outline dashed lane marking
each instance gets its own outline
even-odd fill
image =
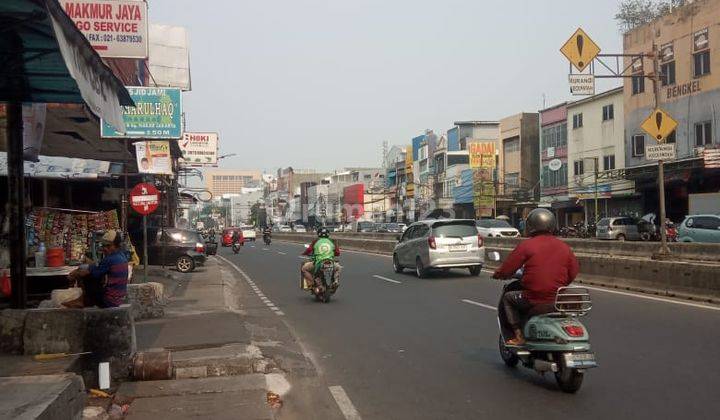
[[[497,309],[496,307],[482,303],[467,299],[462,299],[461,302],[477,306],[496,311]]]
[[[228,264],[238,272],[243,278],[264,304],[278,316],[284,316],[285,314],[269,299],[265,296],[261,290],[249,276],[241,269],[236,265],[227,259],[223,257],[218,255],[218,257]]]
[[[330,392],[338,405],[342,413],[347,420],[361,420],[361,416],[355,407],[345,391],[341,386],[330,386],[329,388]]]
[[[278,254],[283,255],[287,255],[287,253],[279,251],[277,251]]]
[[[373,275],[373,277],[388,282],[396,284],[402,284],[402,282],[400,281],[377,275]]]

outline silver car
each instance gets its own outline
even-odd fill
[[[612,217],[610,218],[603,218],[597,223],[596,234],[597,239],[617,240],[621,241],[628,240],[640,240],[640,233],[638,229],[637,221],[630,217]]]
[[[478,231],[474,220],[454,220],[443,219],[416,222],[409,226],[400,238],[393,251],[393,264],[395,272],[400,273],[406,268],[414,268],[418,277],[422,278],[426,277],[431,269],[468,268],[471,275],[476,276],[480,274],[484,261],[484,250],[482,238],[478,235]]]

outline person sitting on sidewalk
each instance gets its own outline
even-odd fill
[[[128,273],[128,262],[127,253],[122,248],[122,237],[116,230],[108,230],[101,239],[104,257],[99,263],[79,268],[70,274],[70,279],[81,284],[83,292],[82,302],[74,301],[63,303],[67,307],[82,307],[97,306],[103,308],[117,307],[123,304],[127,295]]]

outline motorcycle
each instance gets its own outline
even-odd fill
[[[234,254],[238,254],[240,250],[240,246],[241,246],[239,242],[234,242],[232,245],[232,250]]]
[[[271,239],[270,235],[266,235],[268,234],[264,235],[263,234],[263,239],[266,246],[269,246],[271,243]]]
[[[306,285],[304,279],[301,274],[301,287],[304,289],[309,290],[312,295],[314,295],[316,301],[327,303],[331,300],[331,296],[335,294],[339,286],[338,278],[336,280],[336,270],[335,261],[332,259],[327,259],[320,262],[317,268],[313,279],[314,283],[313,285]]]
[[[515,367],[521,362],[524,366],[540,373],[553,372],[557,383],[563,392],[574,393],[580,389],[587,369],[598,367],[595,356],[591,350],[587,328],[578,319],[587,314],[592,306],[589,294],[586,288],[578,287],[561,287],[557,293],[555,303],[546,307],[536,307],[525,317],[522,329],[526,342],[523,346],[507,346],[506,341],[514,335],[504,318],[504,309],[501,301],[498,306],[499,348],[501,358],[508,367]],[[503,288],[503,294],[510,291],[522,290],[521,282],[522,272],[518,272]],[[499,261],[500,257],[496,251],[489,254],[490,260]]]

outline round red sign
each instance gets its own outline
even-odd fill
[[[131,190],[130,197],[130,204],[133,209],[140,214],[145,215],[151,214],[157,209],[160,198],[160,194],[158,190],[154,185],[147,183],[139,183]]]

